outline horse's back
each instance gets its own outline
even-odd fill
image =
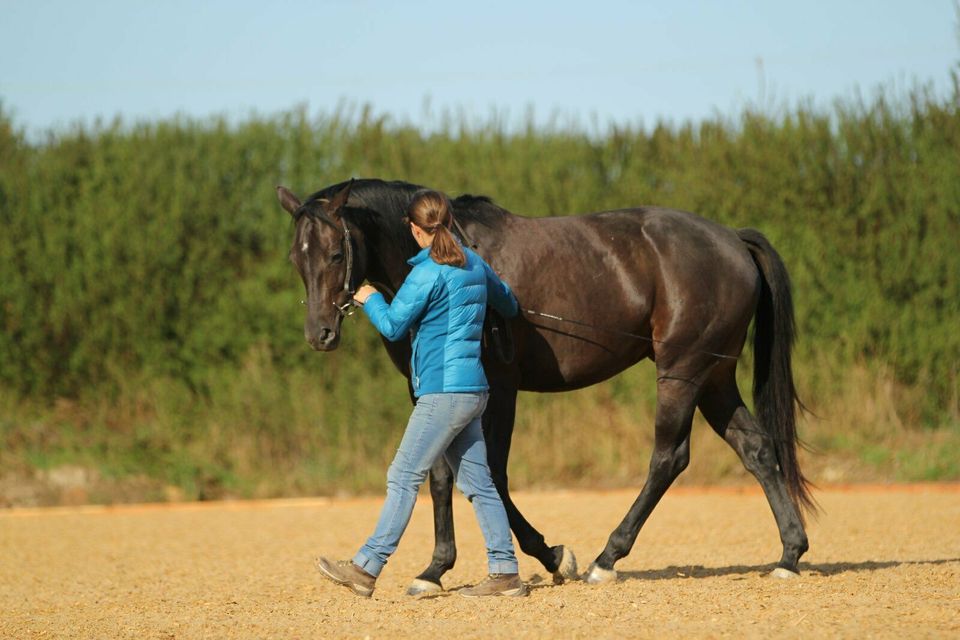
[[[645,357],[669,362],[690,348],[738,350],[755,306],[758,289],[757,272],[748,250],[735,231],[689,212],[655,207],[642,207],[563,217],[529,218],[507,214],[486,242],[486,258],[512,286],[523,309],[551,314],[601,329],[527,315],[529,332],[520,367],[535,374],[525,375],[524,389],[559,390],[589,385],[613,375]]]
[[[629,299],[646,289],[644,283],[664,287],[673,282],[691,279],[713,281],[720,289],[717,294],[730,293],[725,287],[753,288],[757,273],[748,249],[734,230],[690,212],[658,207],[639,207],[563,217],[531,218],[512,216],[505,222],[494,259],[511,262],[504,252],[511,252],[517,258],[512,262],[520,262],[539,271],[555,269],[557,273],[543,277],[600,280],[606,285],[619,285],[627,281],[634,284],[622,292]],[[530,273],[531,281],[538,282],[540,278]]]

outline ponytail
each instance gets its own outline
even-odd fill
[[[463,268],[466,263],[466,257],[460,243],[456,240],[448,227],[441,224],[435,234],[431,249],[431,255],[435,262]]]
[[[466,264],[466,257],[462,247],[450,230],[453,220],[450,203],[446,196],[439,192],[430,190],[422,190],[415,195],[408,209],[407,220],[434,236],[430,254],[434,261],[439,263],[463,268]]]

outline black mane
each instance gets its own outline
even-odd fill
[[[376,228],[380,234],[401,247],[410,241],[406,228],[400,222],[415,194],[427,187],[402,181],[386,181],[378,179],[356,179],[353,183],[348,204],[344,212],[346,219],[363,226]],[[509,212],[496,205],[490,197],[482,195],[463,194],[451,199],[455,219],[464,222],[473,221],[488,227],[494,226],[493,222]],[[319,206],[309,206],[321,200],[332,200],[350,181],[344,181],[325,188],[310,195],[297,215],[306,215],[326,221]]]
[[[489,196],[464,194],[451,201],[454,212],[455,219],[464,222],[473,222],[489,229],[496,230],[500,228],[500,222],[511,213],[499,206]]]
[[[356,179],[352,185],[348,208],[364,208],[387,214],[398,213],[399,218],[404,215],[409,204],[415,194],[425,187],[401,181],[385,181],[377,179]],[[309,196],[306,202],[312,202],[323,199],[331,199],[341,190],[348,185],[350,181],[344,181],[321,190]]]
[[[453,203],[465,205],[478,204],[484,203],[494,205],[495,203],[490,197],[483,195],[463,194],[454,199]]]
[[[401,246],[412,242],[400,220],[405,214],[413,195],[424,187],[400,181],[385,181],[377,179],[358,179],[353,181],[348,202],[343,211],[345,219],[379,235],[396,245]],[[319,203],[333,199],[351,181],[344,181],[327,187],[308,196],[293,217],[295,222],[304,216],[339,229],[340,225],[329,218]]]

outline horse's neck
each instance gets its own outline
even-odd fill
[[[456,231],[464,246],[471,248],[484,258],[488,260],[490,245],[499,245],[503,238],[510,233],[511,221],[524,218],[498,207],[484,212],[480,215],[461,212],[456,219]]]
[[[387,284],[396,290],[409,272],[411,268],[407,262],[418,250],[409,233],[399,222],[399,213],[396,219],[391,215],[378,212],[375,216],[354,221],[364,234],[367,251],[367,280]],[[456,235],[462,235],[463,244],[477,250],[482,256],[490,234],[498,234],[506,218],[515,216],[506,210],[500,209],[482,215],[483,223],[477,224],[476,215],[458,213]]]
[[[389,223],[386,216],[357,223],[364,235],[366,246],[367,262],[366,277],[369,282],[380,282],[388,285],[397,290],[411,268],[406,261],[415,254],[415,246],[412,241],[404,244],[402,236],[391,230],[382,227]]]

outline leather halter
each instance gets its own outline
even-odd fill
[[[338,305],[335,301],[331,303],[336,306],[342,318],[352,315],[353,309],[357,304],[354,299],[355,290],[352,285],[353,261],[353,249],[351,236],[349,228],[344,217],[340,215],[340,219],[343,231],[343,249],[346,266],[343,286],[342,291],[347,294],[348,299],[344,304]]]

